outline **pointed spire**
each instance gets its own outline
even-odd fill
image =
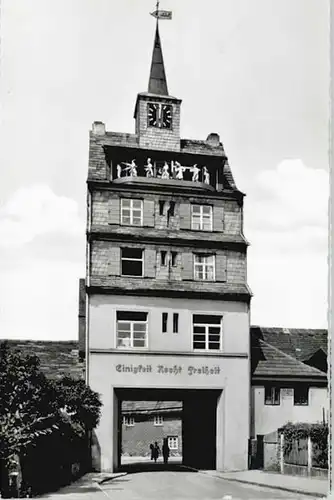
[[[149,93],[161,95],[168,95],[168,90],[163,58],[162,50],[159,32],[158,22],[157,21],[156,30],[153,50],[152,59],[148,89]]]

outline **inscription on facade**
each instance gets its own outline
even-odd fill
[[[131,373],[135,375],[140,374],[150,373],[154,373],[168,375],[173,375],[175,376],[184,373],[190,376],[197,375],[202,375],[206,376],[211,375],[220,375],[220,368],[218,365],[211,367],[206,365],[198,366],[189,365],[185,366],[177,365],[168,365],[160,364],[154,367],[151,364],[143,365],[142,364],[134,365],[117,364],[115,367],[116,371],[120,373]]]

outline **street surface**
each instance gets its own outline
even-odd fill
[[[173,500],[192,499],[205,500],[218,499],[223,500],[225,495],[227,500],[231,500],[283,499],[309,500],[313,497],[298,494],[233,482],[210,476],[204,473],[188,471],[177,464],[171,464],[167,466],[168,471],[162,463],[155,464],[133,464],[122,467],[129,472],[126,476],[120,477],[101,485],[101,492],[93,499],[102,500],[102,493],[105,500],[108,496],[113,500]]]

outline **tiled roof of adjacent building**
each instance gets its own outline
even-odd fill
[[[293,357],[283,352],[277,348],[259,339],[255,342],[252,343],[252,353],[251,357],[252,369],[252,375],[254,376],[263,378],[268,377],[302,377],[323,379],[327,376],[323,372],[316,368],[305,364]]]
[[[48,341],[42,340],[38,341],[30,340],[7,340],[9,347],[14,350],[18,350],[22,355],[35,355],[39,357],[42,371],[49,377],[55,379],[64,376],[70,376],[76,379],[84,379],[84,362],[80,361],[78,351],[78,342],[74,340],[70,341]],[[0,342],[1,344],[4,340]]]
[[[309,329],[287,328],[252,326],[251,331],[252,338],[260,338],[269,344],[292,356],[301,361],[305,361],[311,357],[316,352],[321,349],[327,354],[327,329]]]
[[[182,410],[182,401],[122,401],[122,413],[126,414],[130,414],[141,413],[139,414],[155,413],[178,412]]]

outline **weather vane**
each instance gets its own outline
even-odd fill
[[[160,10],[160,2],[161,1],[157,0],[156,5],[156,10],[150,14],[158,20],[171,20],[172,18],[172,11]]]

